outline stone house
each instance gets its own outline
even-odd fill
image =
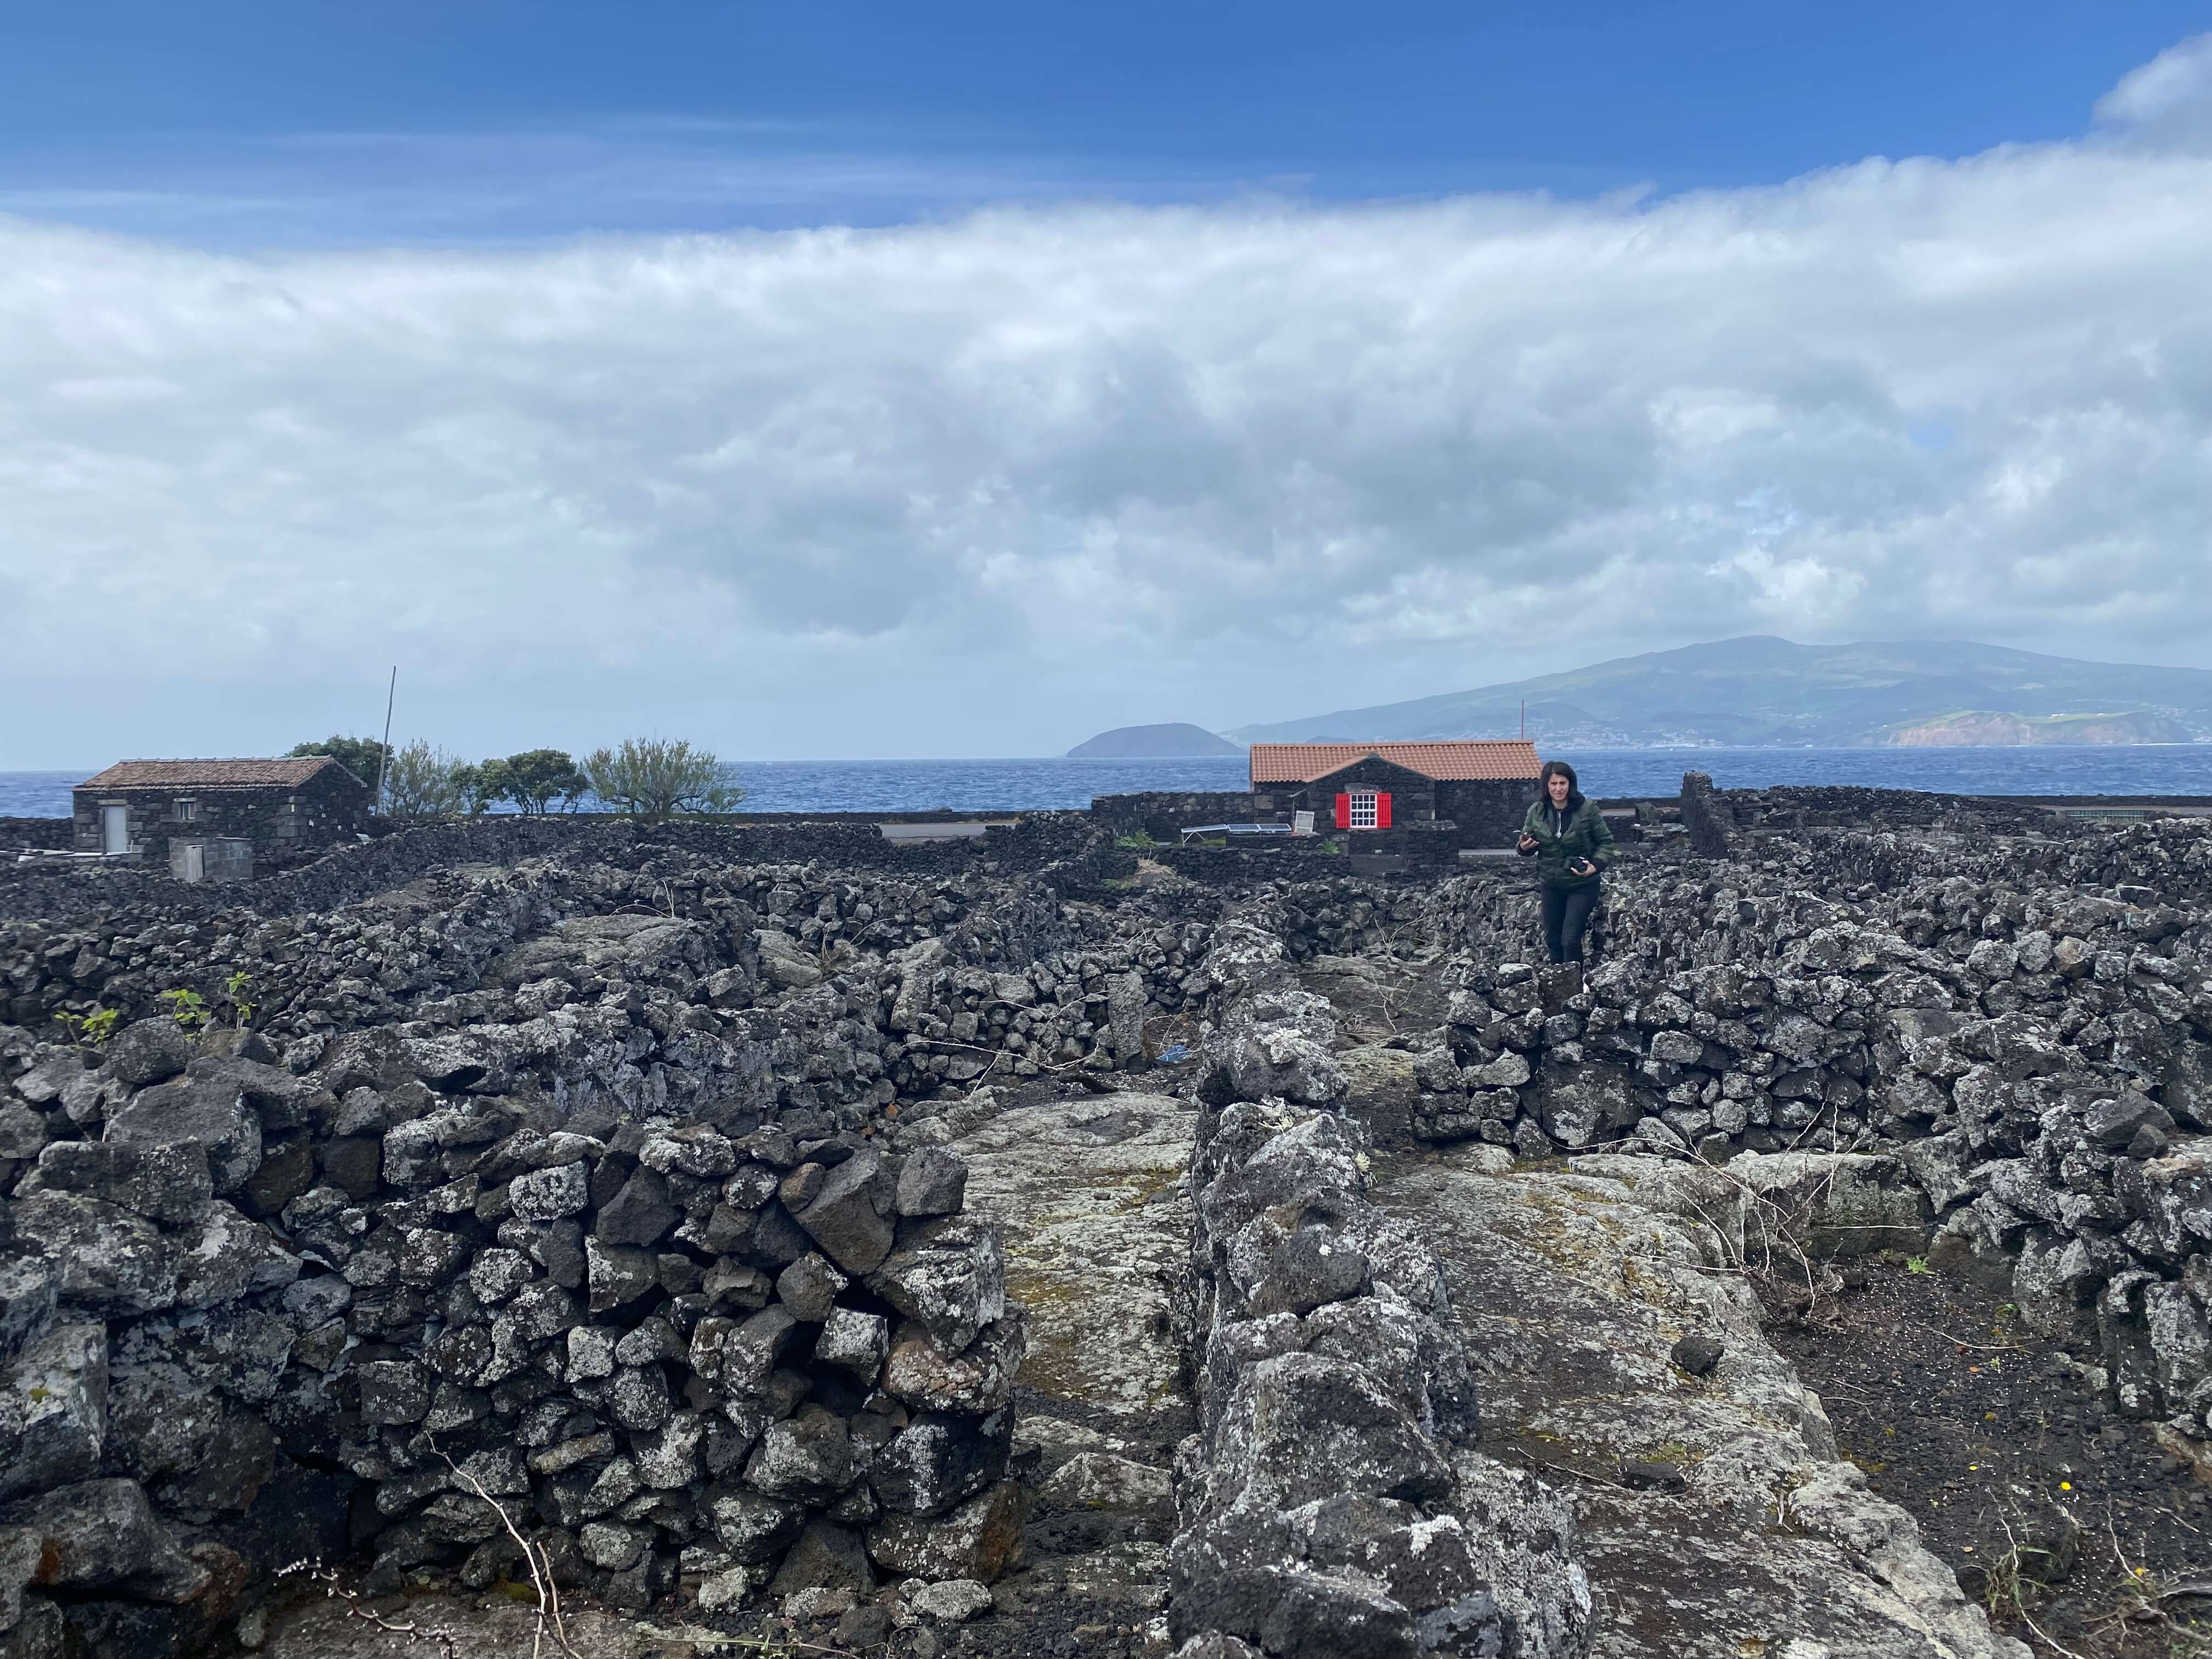
[[[1453,740],[1429,742],[1257,744],[1249,750],[1249,776],[1256,811],[1313,813],[1316,829],[1358,832],[1379,832],[1427,826],[1449,830],[1455,846],[1484,847],[1509,842],[1536,793],[1541,763],[1532,743],[1521,740]]]
[[[328,756],[281,759],[137,760],[117,763],[73,789],[73,846],[78,853],[134,854],[150,862],[173,863],[172,844],[247,842],[262,859],[349,840],[365,827],[374,789]],[[234,866],[234,857],[223,856],[225,868]]]

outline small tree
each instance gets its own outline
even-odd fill
[[[694,749],[686,740],[624,739],[617,750],[600,749],[585,758],[581,767],[595,795],[610,806],[649,822],[663,822],[675,813],[705,813],[731,811],[744,798],[743,790],[736,787],[732,772],[709,751]]]
[[[509,798],[510,789],[507,761],[492,757],[478,763],[459,766],[453,778],[465,809],[471,816],[481,814],[494,802]]]
[[[304,757],[328,755],[374,791],[379,786],[380,764],[384,757],[385,745],[378,740],[333,735],[319,743],[303,743],[289,750],[287,757]]]
[[[591,787],[568,753],[556,749],[538,749],[511,756],[504,760],[504,797],[513,800],[526,815],[543,814],[555,798],[574,802]]]
[[[394,815],[429,817],[450,815],[460,811],[465,799],[460,775],[468,769],[457,757],[418,738],[396,750],[389,764],[385,811]]]

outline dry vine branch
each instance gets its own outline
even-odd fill
[[[2085,1659],[2082,1656],[2067,1648],[2038,1625],[2027,1610],[2025,1599],[2019,1591],[2023,1582],[2045,1588],[2036,1581],[2026,1578],[2020,1568],[2023,1552],[2008,1519],[2000,1512],[1996,1517],[2008,1541],[2007,1561],[2010,1564],[2011,1596],[2014,1609],[2030,1631],[2063,1659]],[[1996,1580],[1992,1578],[1992,1597],[1996,1594]]]
[[[323,1585],[325,1599],[345,1601],[344,1619],[363,1622],[384,1632],[403,1637],[410,1645],[433,1641],[443,1647],[447,1659],[464,1659],[458,1644],[458,1632],[444,1626],[424,1626],[391,1620],[362,1603],[360,1593],[341,1583],[337,1571],[307,1559],[289,1563],[278,1570],[276,1578],[303,1577]]]
[[[581,1659],[568,1638],[550,1555],[524,1537],[504,1507],[487,1492],[475,1476],[466,1473],[433,1439],[428,1444],[459,1480],[465,1481],[470,1489],[494,1510],[509,1537],[520,1549],[528,1567],[538,1599],[533,1636],[532,1659],[541,1659],[549,1632],[563,1659]]]

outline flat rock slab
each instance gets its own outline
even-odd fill
[[[531,1654],[538,1626],[536,1605],[500,1595],[440,1593],[414,1597],[397,1605],[388,1599],[356,1604],[339,1599],[319,1600],[295,1606],[270,1619],[261,1653],[267,1659],[420,1659],[453,1650],[487,1659],[498,1656]],[[565,1625],[571,1650],[578,1659],[647,1659],[647,1632],[633,1620],[597,1610],[571,1613]],[[377,1609],[392,1629],[353,1614],[356,1607]],[[548,1655],[560,1651],[548,1631],[543,1647]],[[429,1633],[448,1632],[451,1648]],[[655,1642],[650,1650],[665,1654],[668,1650]]]
[[[1404,1033],[1433,1030],[1443,1022],[1448,998],[1431,965],[1369,956],[1346,957],[1323,955],[1303,963],[1296,969],[1298,983],[1328,1000],[1335,1010],[1346,1044],[1379,1042]]]
[[[968,1161],[967,1212],[994,1214],[1004,1225],[1007,1295],[1029,1309],[1028,1352],[1018,1381],[1017,1448],[1034,1448],[1039,1458],[1027,1564],[994,1588],[1000,1618],[1030,1642],[991,1651],[1165,1654],[1166,1545],[1174,1529],[1169,1473],[1175,1445],[1196,1425],[1170,1315],[1169,1282],[1188,1259],[1191,1220],[1186,1176],[1197,1114],[1190,1103],[1160,1094],[1120,1092],[1043,1103],[971,1108],[963,1113],[953,1145]]]
[[[1868,1492],[1856,1468],[1840,1462],[1824,1410],[1760,1333],[1757,1304],[1735,1273],[1730,1242],[1699,1214],[1726,1215],[1731,1194],[1724,1176],[1647,1161],[1656,1179],[1636,1185],[1595,1173],[1481,1174],[1475,1152],[1443,1154],[1380,1172],[1376,1201],[1417,1229],[1440,1257],[1482,1396],[1486,1450],[1527,1464],[1574,1493],[1601,1625],[1591,1652],[1603,1659],[2026,1659],[2027,1650],[1990,1629],[1903,1511]],[[1702,1377],[1674,1363],[1674,1344],[1692,1333],[1718,1340],[1723,1355]]]
[[[1168,1412],[1180,1422],[1188,1410],[1180,1349],[1170,1328],[1168,1283],[1188,1254],[1191,1215],[1185,1177],[1196,1117],[1191,1103],[1164,1095],[1120,1093],[1010,1109],[966,1133],[953,1143],[968,1161],[967,1209],[996,1215],[1005,1228],[1007,1294],[1030,1310],[1029,1350],[1018,1380],[1023,1387],[1068,1406],[1079,1421],[1099,1411],[1125,1419]]]

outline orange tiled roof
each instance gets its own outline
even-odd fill
[[[298,787],[325,767],[340,765],[331,756],[314,756],[296,758],[137,760],[120,762],[76,787],[79,788],[213,788],[252,787]]]
[[[1541,767],[1533,743],[1522,740],[1459,740],[1455,741],[1289,744],[1255,744],[1249,750],[1249,777],[1253,784],[1311,782],[1371,756],[1439,781],[1537,780]]]

